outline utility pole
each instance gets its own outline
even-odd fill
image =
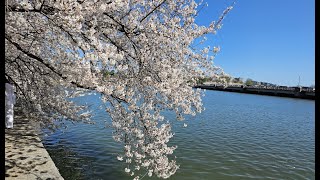
[[[298,87],[300,86],[300,74],[299,76]]]

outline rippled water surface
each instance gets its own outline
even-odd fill
[[[203,99],[206,110],[194,117],[187,117],[184,122],[174,121],[175,115],[166,113],[167,118],[174,123],[173,130],[176,135],[171,139],[173,144],[177,144],[178,148],[175,152],[180,169],[170,179],[178,180],[195,179],[202,179],[206,180],[219,179],[315,179],[315,101],[297,99],[214,91],[206,91],[206,95]],[[110,123],[109,117],[101,110],[95,116],[96,125],[66,123],[70,127],[63,131],[59,130],[51,134],[45,129],[43,137],[44,144],[62,175],[67,180],[78,179],[109,180],[133,179],[124,173],[124,164],[116,160],[116,154],[122,150],[120,145],[114,142],[111,136],[112,130],[104,127],[105,122]],[[82,97],[81,101],[93,102],[97,101],[97,96]],[[182,127],[183,123],[188,123],[187,129]],[[146,175],[143,179],[150,179]]]

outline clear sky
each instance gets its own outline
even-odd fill
[[[305,86],[309,86],[315,84],[315,4],[314,0],[237,0],[235,6],[226,17],[223,22],[222,28],[213,36],[209,36],[206,45],[215,46],[220,46],[221,50],[214,60],[215,64],[223,68],[225,72],[234,77],[250,78],[257,81],[269,82],[280,85],[294,86],[298,85],[300,75],[300,85]],[[217,19],[225,8],[233,2],[232,0],[205,0],[209,5],[201,11],[196,22],[200,25],[208,25],[211,21]]]

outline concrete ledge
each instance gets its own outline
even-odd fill
[[[17,116],[15,116],[14,121],[14,125],[13,129],[6,129],[5,132],[5,179],[12,180],[12,179],[27,180],[63,180],[63,178],[60,174],[58,170],[42,143],[38,135],[35,127],[35,123],[32,122],[27,119]]]

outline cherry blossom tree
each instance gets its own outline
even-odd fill
[[[100,93],[102,103],[106,104],[106,110],[112,118],[113,134],[114,140],[124,144],[124,152],[117,157],[119,161],[124,161],[128,166],[123,170],[136,179],[140,179],[145,175],[167,178],[174,174],[179,167],[174,159],[173,152],[177,147],[167,145],[173,134],[169,120],[164,119],[163,111],[170,110],[175,112],[178,120],[183,120],[183,115],[189,114],[194,115],[202,110],[201,91],[192,88],[198,77],[217,76],[224,72],[213,64],[214,55],[219,51],[219,47],[200,47],[194,46],[195,42],[204,43],[207,34],[214,34],[221,27],[221,23],[226,14],[231,10],[232,6],[226,8],[222,15],[206,27],[196,25],[195,20],[199,11],[205,4],[197,3],[193,0],[6,0],[5,25],[5,77],[15,85],[17,97],[25,115],[38,121],[45,126],[53,126],[63,119],[78,121],[90,122],[90,113],[85,112],[89,107],[78,105],[69,99],[91,92]]]

